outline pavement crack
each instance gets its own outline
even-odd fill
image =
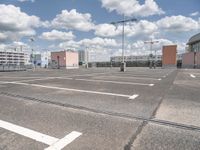
[[[131,148],[134,142],[140,134],[145,126],[148,124],[148,121],[143,121],[140,126],[139,125],[136,131],[131,137],[128,142],[124,147],[124,150],[131,150]]]
[[[173,74],[170,75],[175,76],[173,79],[173,80],[170,81],[172,84],[171,83],[169,87],[165,89],[164,94],[160,99],[159,103],[158,104],[154,110],[150,118],[153,119],[155,118],[156,114],[160,107],[162,103],[166,96],[167,94],[168,96],[168,92],[173,85],[173,83],[176,78],[178,72],[176,71],[175,70]]]
[[[195,126],[186,124],[182,124],[168,121],[164,120],[161,120],[153,118],[147,118],[140,116],[135,116],[123,113],[114,112],[99,110],[94,109],[85,107],[83,106],[77,106],[69,104],[50,101],[42,99],[35,98],[21,95],[13,94],[4,92],[0,92],[0,95],[2,95],[14,98],[18,98],[22,100],[28,100],[43,103],[51,105],[53,105],[67,108],[71,108],[73,109],[85,111],[93,113],[106,115],[110,116],[123,118],[125,119],[129,119],[138,120],[146,123],[150,122],[152,123],[161,125],[166,126],[172,126],[172,127],[190,130],[200,132],[200,128],[199,126]],[[135,139],[133,137],[132,140],[130,138],[130,141],[132,141]]]

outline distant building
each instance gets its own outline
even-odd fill
[[[200,68],[200,33],[199,33],[195,35],[190,38],[187,44],[188,46],[187,51],[184,55],[183,53],[182,66],[184,68]]]
[[[79,68],[79,63],[78,63],[79,61],[78,52],[72,51],[60,51],[56,52],[51,52],[51,63],[52,61],[51,66],[54,68],[59,68],[72,69]]]
[[[37,68],[37,66],[40,67],[44,68],[48,67],[48,65],[50,61],[51,57],[51,53],[49,52],[36,52],[36,53],[31,55],[31,63],[34,63]]]
[[[124,58],[125,62],[142,61],[149,61],[150,58],[149,55],[144,55],[134,56],[130,55],[132,56],[125,56]],[[113,62],[122,62],[122,56],[114,56],[109,59]],[[157,61],[161,60],[160,61],[162,60],[162,56],[161,55],[157,55]]]
[[[163,55],[162,60],[162,66],[165,67],[177,67],[177,45],[169,45],[167,46],[163,46],[162,55]]]
[[[79,58],[79,64],[82,65],[88,63],[89,59],[89,52],[86,50],[80,50],[79,52],[78,50]]]
[[[25,65],[26,63],[27,56],[25,52],[20,52],[13,50],[3,50],[5,51],[0,51],[0,65],[6,65],[4,64],[9,65]]]
[[[187,44],[189,46],[188,51],[191,52],[200,52],[200,33],[199,33],[195,35],[190,38]]]

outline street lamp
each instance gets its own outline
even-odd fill
[[[152,52],[152,48],[153,44],[160,42],[155,40],[154,42],[152,39],[150,41],[146,41],[143,43],[148,44],[150,44],[150,54],[151,52],[150,57],[150,68],[152,68],[152,59],[153,55]],[[157,52],[155,48],[155,58],[154,62],[155,60],[154,67],[155,68],[156,68],[157,54],[156,55]]]
[[[125,64],[124,55],[125,51],[124,48],[125,34],[124,36],[125,28],[125,23],[130,22],[135,22],[138,20],[134,18],[125,20],[125,16],[123,14],[123,20],[114,22],[112,22],[110,23],[114,25],[118,24],[122,24],[122,62],[120,67],[120,71],[123,72],[125,72],[126,62]]]

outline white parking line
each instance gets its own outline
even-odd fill
[[[23,78],[31,78],[29,79],[34,78],[46,78],[44,77],[32,77],[28,76],[30,77],[25,77],[21,76],[17,77],[11,76],[13,77],[9,76],[0,76],[0,78],[11,78],[9,79],[15,78],[13,79],[18,78],[20,79],[21,78],[25,79]]]
[[[134,99],[140,95],[137,95],[137,93],[133,99],[133,96],[135,95],[128,95],[113,93],[104,92],[92,91],[78,89],[64,88],[60,87],[48,86],[36,84],[21,83],[19,82],[2,82],[0,83],[7,84],[12,84],[23,85],[27,86],[40,87],[50,89],[55,89],[69,91],[79,92],[86,93],[94,94],[105,95],[111,96],[124,97],[128,98],[133,100]]]
[[[109,78],[110,77],[114,78],[118,78],[131,79],[136,79],[149,80],[162,80],[160,77],[159,79],[155,78],[143,77],[129,77],[115,76],[96,76],[99,78],[106,78],[104,77]]]
[[[21,135],[32,139],[39,142],[49,145],[51,145],[59,140],[58,138],[51,137],[51,136],[40,133],[36,131],[31,130],[17,125],[0,120],[0,128],[2,128],[10,131]]]
[[[196,76],[192,74],[190,74],[190,77],[195,78],[196,78]]]
[[[27,82],[38,81],[42,80],[41,81],[47,80],[56,79],[62,78],[61,79],[64,77],[47,77],[45,78],[33,79],[29,80],[25,80],[13,81],[14,82]],[[72,79],[74,78],[69,78],[65,77],[65,79]]]
[[[72,132],[64,137],[65,138],[59,139],[54,137],[48,136],[50,135],[43,134],[39,132],[26,128],[10,123],[2,120],[0,120],[0,128],[6,129],[7,130],[18,134],[34,140],[45,144],[50,146],[44,150],[60,150],[62,149],[73,141],[77,138],[82,135],[82,133],[75,131]]]
[[[24,80],[12,81],[15,82],[28,82],[35,81],[46,80],[57,79],[61,78],[59,79],[74,79],[72,77],[87,76],[92,76],[100,74],[109,74],[107,73],[92,73],[88,74],[77,75],[73,75],[69,76],[71,75],[67,76],[60,76],[54,77],[56,76],[52,77],[3,77],[6,78],[17,78],[15,79],[20,78],[26,78],[30,80]]]
[[[140,83],[126,82],[110,81],[102,80],[98,80],[84,79],[74,79],[76,80],[83,81],[94,82],[98,82],[111,83],[120,84],[133,85],[139,85],[150,86],[154,86],[154,84],[150,84]]]
[[[67,135],[63,138],[59,140],[53,144],[51,145],[47,148],[44,150],[61,150],[62,149],[73,141],[81,135],[82,135],[82,133],[74,131],[72,132],[71,133]]]

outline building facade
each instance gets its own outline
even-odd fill
[[[33,54],[31,54],[31,62],[33,65],[33,62],[36,67],[48,68],[49,63],[51,58],[51,52],[47,51],[43,51],[45,52],[36,52]]]
[[[200,52],[200,33],[199,33],[195,35],[190,38],[187,44],[188,46],[188,51],[191,52]]]
[[[135,56],[130,55],[132,56],[125,56],[124,58],[125,62],[129,62],[140,61],[149,61],[150,59],[149,55],[145,55]],[[113,62],[122,62],[122,56],[114,56],[110,58],[110,61]],[[162,56],[161,55],[157,55],[156,58],[157,56],[156,60],[159,61],[160,60],[161,61],[162,60]],[[155,59],[155,55],[154,58]]]
[[[190,38],[187,44],[188,46],[187,51],[184,55],[183,53],[182,66],[184,68],[200,68],[200,33],[199,33],[195,35]]]
[[[162,59],[162,66],[165,67],[177,67],[177,45],[166,45],[168,46],[163,46],[162,55],[163,56]]]
[[[27,60],[26,61],[27,57],[26,53],[22,52],[18,52],[13,50],[13,51],[11,50],[7,51],[3,50],[5,51],[0,51],[0,65],[25,65]]]
[[[57,52],[51,52],[51,63],[52,61],[51,66],[54,68],[58,68],[58,69],[62,68],[69,69],[74,69],[79,68],[79,61],[78,52],[72,51],[59,51]]]
[[[79,52],[78,50],[79,58],[79,63],[80,65],[87,64],[89,60],[89,52],[86,50],[80,50]]]

